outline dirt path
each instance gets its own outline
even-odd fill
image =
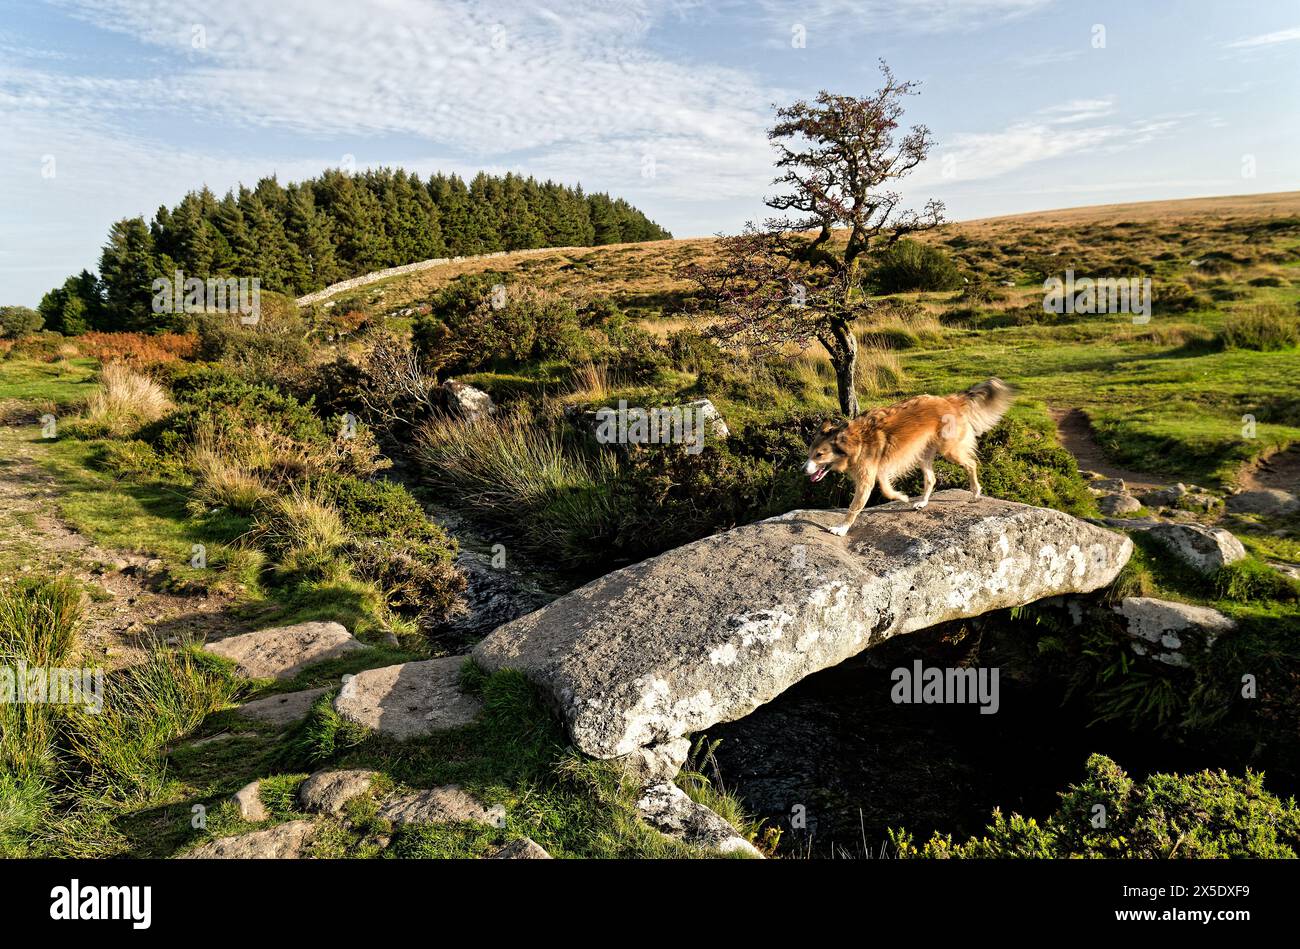
[[[1251,468],[1244,470],[1238,479],[1238,484],[1244,490],[1277,489],[1300,495],[1300,445],[1277,453],[1261,461]]]
[[[1080,469],[1094,471],[1108,478],[1120,478],[1132,490],[1143,491],[1161,487],[1169,483],[1166,479],[1118,467],[1108,461],[1102,449],[1097,443],[1087,414],[1079,408],[1054,408],[1049,410],[1051,416],[1056,423],[1058,442],[1075,456]]]
[[[39,446],[31,443],[13,426],[0,426],[0,596],[8,587],[26,577],[64,575],[78,580],[86,590],[82,642],[87,654],[111,668],[132,663],[143,655],[143,643],[154,637],[222,635],[238,626],[226,611],[230,603],[218,597],[179,596],[150,589],[147,578],[150,558],[142,554],[101,548],[60,520],[56,502],[58,487],[54,477],[38,463]]]

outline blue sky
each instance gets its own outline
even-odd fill
[[[774,103],[831,91],[866,95],[877,86],[876,59],[885,57],[899,77],[923,82],[906,119],[929,125],[938,145],[902,190],[910,199],[942,198],[954,220],[1075,205],[1300,189],[1300,6],[1295,0],[1122,2],[1086,0],[749,0],[537,3],[434,0],[59,0],[52,2],[0,2],[0,303],[32,304],[67,275],[93,265],[113,220],[151,211],[205,183],[218,191],[274,173],[285,183],[340,165],[401,165],[421,173],[515,170],[623,195],[681,237],[737,230],[748,218],[761,218],[772,170],[765,133]]]

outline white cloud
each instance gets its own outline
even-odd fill
[[[866,33],[886,30],[915,33],[964,32],[1007,21],[1049,7],[1055,0],[760,0],[760,6],[770,21],[782,24],[803,24],[809,31],[826,29],[839,38],[856,37]]]
[[[997,178],[1030,165],[1082,152],[1103,150],[1110,153],[1147,144],[1173,130],[1188,116],[1182,115],[1122,123],[1086,124],[1115,112],[1112,98],[1072,101],[1040,110],[1035,117],[1014,123],[999,131],[959,133],[948,137],[927,163],[919,168],[909,181],[909,190],[919,185],[933,187],[944,183]]]
[[[1245,49],[1276,45],[1282,43],[1300,41],[1300,26],[1249,37],[1224,44],[1227,48],[1238,49]]]

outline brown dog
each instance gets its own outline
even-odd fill
[[[848,422],[826,421],[811,443],[805,470],[813,482],[820,481],[829,471],[847,472],[855,484],[855,492],[845,521],[827,530],[843,537],[864,507],[874,484],[879,484],[881,495],[890,500],[909,500],[893,488],[892,481],[920,464],[924,479],[924,496],[914,505],[918,510],[927,506],[936,481],[932,462],[937,453],[960,465],[968,474],[971,494],[977,499],[982,491],[977,476],[976,438],[998,423],[1015,397],[1011,389],[994,377],[961,393],[945,397],[921,395],[884,407],[871,410]]]

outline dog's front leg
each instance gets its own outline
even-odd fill
[[[874,478],[859,480],[855,488],[855,493],[844,521],[837,525],[827,528],[829,532],[838,536],[844,536],[856,520],[861,511],[865,506],[873,485]]]

